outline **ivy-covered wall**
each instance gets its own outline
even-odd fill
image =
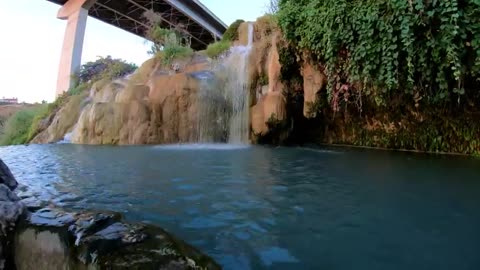
[[[469,100],[478,102],[479,95],[480,61],[480,0],[372,0],[355,1],[343,0],[281,0],[278,16],[280,25],[287,39],[296,45],[298,49],[309,50],[324,67],[329,80],[327,91],[329,100],[334,103],[341,102],[344,96],[361,96],[372,100],[379,106],[389,106],[389,100],[399,95],[405,96],[405,102],[413,102],[419,106],[427,104],[441,104],[452,102],[468,105]],[[340,109],[341,105],[335,108]]]
[[[360,1],[338,0],[280,0],[277,19],[285,38],[293,50],[297,62],[309,61],[326,75],[329,83],[319,93],[317,102],[309,105],[318,117],[307,120],[298,114],[293,120],[295,124],[289,141],[296,143],[334,143],[436,152],[450,152],[472,154],[480,154],[480,0],[366,0]],[[298,80],[297,74],[288,69],[296,68],[289,50],[279,54],[285,72],[282,76],[283,81]]]

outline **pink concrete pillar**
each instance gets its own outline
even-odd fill
[[[88,9],[94,4],[96,0],[69,0],[62,7],[57,14],[57,18],[64,20],[67,20],[67,25],[65,33],[57,80],[56,96],[58,96],[69,90],[72,85],[72,75],[77,71],[80,66],[85,32],[88,13]]]
[[[72,85],[72,75],[77,71],[80,66],[86,25],[88,15],[88,11],[82,8],[81,8],[68,16],[62,51],[59,68],[57,83],[56,95],[58,96],[69,90]]]

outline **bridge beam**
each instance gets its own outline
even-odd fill
[[[57,18],[67,20],[67,24],[65,32],[58,73],[56,95],[58,97],[70,89],[73,85],[72,74],[76,73],[80,67],[82,54],[84,37],[88,15],[88,9],[93,5],[94,1],[92,0],[69,0],[60,9],[57,15]]]

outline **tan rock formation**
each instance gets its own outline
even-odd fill
[[[116,80],[112,82],[101,81],[94,84],[83,109],[74,106],[80,113],[70,115],[79,121],[68,120],[64,126],[57,123],[63,122],[63,113],[59,112],[54,123],[34,142],[54,142],[59,140],[77,124],[72,135],[72,142],[84,144],[151,144],[196,142],[199,138],[199,115],[198,92],[201,88],[200,79],[195,73],[212,70],[211,62],[199,53],[188,59],[176,59],[170,66],[165,66],[161,59],[153,58],[144,63],[138,70],[127,79]],[[254,28],[254,40],[248,66],[248,77],[251,85],[249,94],[251,127],[254,134],[268,134],[268,121],[283,121],[287,119],[286,100],[284,93],[285,87],[281,80],[281,68],[279,48],[285,44],[272,16],[266,16],[259,19]],[[323,77],[310,66],[306,66],[304,72],[306,79],[305,87],[307,102],[323,87]],[[239,27],[239,40],[236,44],[248,44],[248,22]],[[216,72],[216,81],[222,81],[222,72]]]
[[[304,116],[308,118],[313,118],[316,116],[315,113],[310,111],[310,107],[317,101],[317,96],[318,92],[324,88],[327,83],[327,79],[325,75],[316,67],[312,65],[307,61],[305,61],[302,67],[302,74],[304,81],[304,88],[303,86],[304,92]]]
[[[252,131],[257,135],[264,135],[269,132],[267,124],[270,121],[281,121],[285,120],[287,115],[286,108],[286,100],[282,93],[278,92],[268,92],[267,95],[261,97],[257,104],[252,107],[251,112],[251,121]]]
[[[286,102],[285,98],[282,93],[278,92],[269,92],[263,101],[265,119],[268,121],[270,119],[281,121],[285,120],[286,118]]]
[[[151,79],[150,86],[149,99],[152,109],[152,119],[157,126],[161,127],[159,135],[161,141],[165,143],[188,142],[195,141],[198,135],[196,126],[198,117],[196,107],[197,92],[200,86],[197,79],[185,73],[168,76],[157,76]]]
[[[238,41],[235,41],[234,44],[237,45],[241,45],[246,46],[248,43],[248,26],[250,22],[245,22],[241,24],[240,25],[238,29]]]
[[[150,110],[146,104],[136,101],[132,101],[128,103],[97,103],[89,104],[82,112],[72,136],[72,143],[89,144],[147,144],[149,139],[148,135],[150,118]]]
[[[71,142],[82,144],[153,144],[191,142],[196,141],[198,136],[197,119],[197,92],[200,86],[198,78],[194,76],[194,72],[210,69],[209,62],[203,57],[195,57],[175,62],[180,68],[176,70],[161,66],[159,60],[154,58],[145,62],[129,79],[118,79],[112,82],[100,81],[93,85],[88,96],[71,97],[69,101],[54,115],[50,125],[34,139],[33,143],[46,143],[60,141],[68,132],[72,131]],[[85,105],[82,109],[80,105],[83,100]]]
[[[267,133],[268,131],[268,127],[266,123],[264,111],[264,107],[261,99],[258,103],[251,108],[251,124],[252,130],[255,135],[263,135]]]
[[[281,121],[285,120],[287,116],[286,107],[286,100],[283,94],[284,86],[281,80],[281,66],[278,48],[280,41],[280,32],[271,23],[271,18],[266,16],[259,19],[255,25],[255,40],[250,58],[250,71],[252,80],[257,80],[256,97],[256,103],[251,109],[251,122],[252,132],[256,135],[266,135],[269,131],[267,123],[270,121]],[[260,80],[266,76],[269,81]]]
[[[278,32],[272,38],[272,46],[270,50],[267,65],[269,89],[269,92],[282,92],[284,87],[280,80],[281,70],[281,64],[279,60],[278,45]]]

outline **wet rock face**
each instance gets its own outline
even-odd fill
[[[181,269],[222,269],[210,258],[200,253],[194,248],[175,238],[163,230],[149,225],[125,223],[118,213],[100,212],[90,212],[74,213],[52,208],[43,208],[36,211],[28,213],[27,218],[21,221],[15,234],[15,265],[18,270],[27,269]]]

